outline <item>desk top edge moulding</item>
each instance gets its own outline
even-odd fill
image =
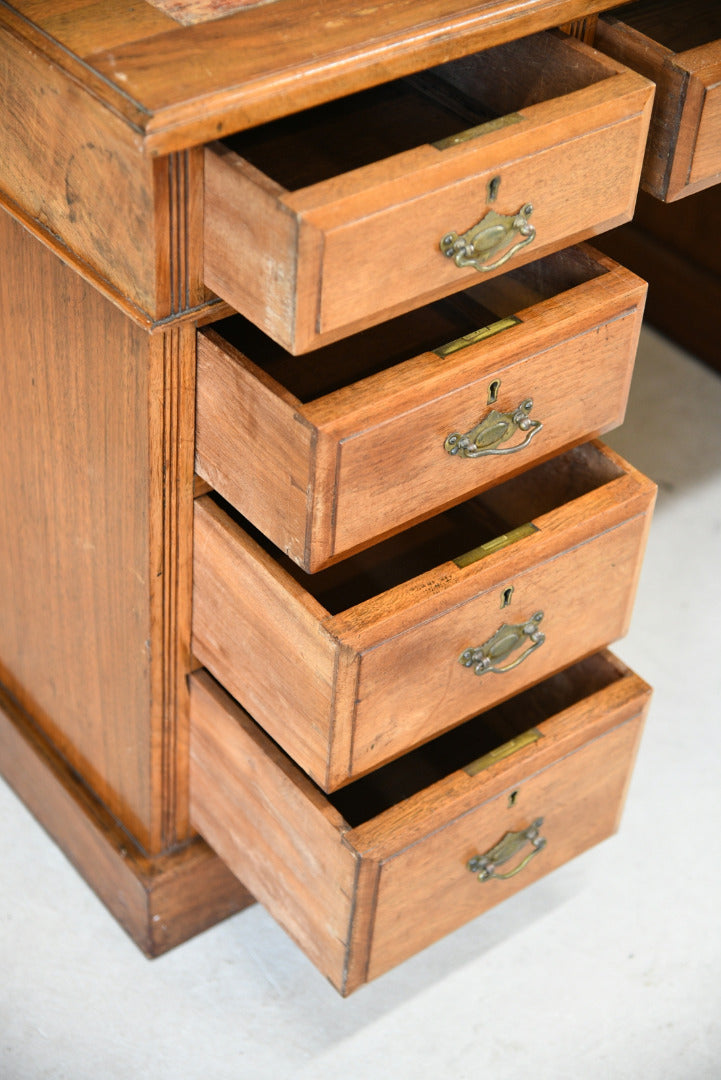
[[[591,47],[597,15],[616,5],[596,0],[383,0],[371,6],[351,0],[0,1],[0,361],[7,404],[0,450],[0,771],[140,948],[154,957],[259,899],[344,995],[616,830],[651,690],[607,650],[628,627],[654,500],[655,486],[597,440],[622,421],[646,293],[646,283],[586,243],[633,216],[655,88],[649,78]],[[371,111],[396,84],[408,142],[334,173],[287,185],[272,170],[285,152],[283,118],[332,112],[346,96]],[[373,269],[379,247],[411,248],[404,229],[420,249],[385,291]],[[448,236],[477,249],[470,266],[443,249]],[[395,795],[388,805],[362,793],[388,775]],[[585,602],[600,574],[610,578],[594,619]],[[490,88],[487,119],[476,80],[485,54]],[[241,138],[268,130],[269,155]],[[426,113],[447,137],[425,138]],[[455,897],[441,915],[446,875]],[[346,245],[358,276],[345,276]]]
[[[144,151],[159,154],[185,149],[238,130],[534,32],[578,20],[612,5],[594,0],[516,0],[511,6],[493,0],[472,4],[449,0],[387,0],[369,7],[354,0],[336,0],[320,5],[307,0],[277,0],[248,6],[217,19],[184,25],[148,4],[134,4],[134,18],[128,18],[129,3],[82,5],[56,16],[52,4],[10,3],[0,3],[0,22],[83,85],[139,133]]]

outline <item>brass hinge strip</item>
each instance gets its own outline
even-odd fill
[[[518,113],[511,113],[464,130],[456,134],[437,141],[430,144],[435,148],[441,151],[463,143],[521,121],[524,117]]]
[[[499,747],[480,757],[464,767],[464,771],[470,776],[474,776],[496,763],[506,758],[522,748],[539,740],[542,736],[539,730],[534,727],[524,733],[508,741]]]
[[[460,568],[464,568],[495,552],[504,548],[538,531],[538,527],[532,523],[526,523],[479,546],[452,560]]]
[[[494,322],[447,343],[433,351],[439,358],[446,358],[465,348],[495,335],[520,323],[522,320],[515,316],[509,316]]]

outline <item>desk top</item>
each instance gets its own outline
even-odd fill
[[[0,23],[86,87],[137,131],[147,152],[158,154],[178,150],[488,47],[614,6],[613,0],[486,0],[474,3],[455,0],[299,0],[109,0],[0,0]]]

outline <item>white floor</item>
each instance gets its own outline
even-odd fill
[[[382,1077],[446,1080],[486,1077],[498,1080],[703,1080],[721,1075],[721,377],[644,330],[627,422],[607,440],[661,485],[631,633],[615,651],[657,688],[620,834],[348,999],[342,1001],[257,905],[158,960],[146,961],[8,789],[0,785],[0,1073],[3,1080],[266,1080],[351,1080]]]

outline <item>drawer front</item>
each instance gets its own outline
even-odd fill
[[[376,910],[369,952],[367,979],[373,979],[440,937],[521,890],[616,831],[629,776],[641,731],[641,720],[638,716],[537,772],[525,775],[522,769],[508,776],[509,787],[477,808],[403,850],[393,851],[381,860],[377,881]],[[499,877],[483,877],[492,870],[469,870],[470,861],[493,852],[511,834],[516,834],[516,843],[524,845],[494,871]],[[539,822],[537,838],[528,828]],[[519,869],[518,873],[506,880],[501,876]]]
[[[381,549],[374,549],[368,562],[350,563],[330,570],[331,578],[293,576],[263,549],[207,495],[196,501],[193,626],[193,650],[197,657],[326,791],[339,786],[588,653],[610,643],[626,631],[654,498],[654,487],[604,448],[591,445],[577,450],[511,482],[510,493],[519,493],[520,513],[533,512],[532,490],[554,481],[562,495],[593,470],[609,466],[625,471],[596,490],[540,513],[509,547],[494,541],[459,562],[445,562],[396,585],[363,598],[356,593],[364,576],[378,573]],[[401,536],[391,550],[404,569],[438,557],[439,543],[462,550],[474,541],[455,531],[470,509],[462,506],[460,516],[433,520],[417,534],[418,549],[406,547],[414,537]],[[481,649],[493,659],[492,669],[478,674],[459,659],[470,649]],[[339,595],[338,570],[347,576]]]
[[[642,173],[641,185],[657,198],[672,201],[721,182],[721,20],[717,6],[705,0],[690,0],[684,4],[659,3],[653,6],[640,4],[619,16],[609,13],[600,18],[596,40],[599,48],[653,80],[657,86],[649,135],[649,143]]]
[[[320,336],[342,330],[351,315],[353,320],[374,321],[408,303],[408,293],[416,303],[423,300],[423,292],[415,293],[420,283],[426,294],[435,290],[451,291],[471,284],[477,272],[457,265],[439,251],[439,243],[445,235],[466,233],[486,218],[489,185],[496,176],[501,176],[495,214],[514,217],[524,206],[532,206],[533,240],[512,256],[516,264],[538,258],[576,239],[603,231],[630,218],[636,182],[639,136],[645,125],[640,114],[610,124],[604,123],[580,136],[574,132],[567,139],[556,130],[549,134],[554,143],[523,152],[518,146],[519,160],[508,159],[519,133],[508,137],[504,146],[485,153],[466,151],[444,184],[409,197],[407,183],[393,197],[393,205],[366,212],[349,204],[343,216],[349,218],[336,225],[319,210],[307,217],[323,236],[323,253],[317,322]],[[378,252],[391,250],[402,247],[397,268],[388,274],[378,273]],[[588,176],[602,166],[609,174],[601,188],[589,185]],[[501,273],[504,266],[483,273]]]
[[[241,156],[243,141],[206,150],[206,284],[293,353],[303,352],[470,285],[478,277],[502,273],[510,260],[519,265],[631,218],[650,113],[651,84],[573,40],[541,34],[435,70],[433,77],[442,83],[444,99],[484,83],[483,115],[497,114],[497,120],[470,128],[471,135],[419,146],[289,192],[294,175],[276,161],[289,154],[284,135],[273,155],[246,147],[250,160]],[[515,97],[506,75],[511,63],[521,81],[527,71],[535,76],[534,88]],[[392,109],[378,115],[377,125],[388,124]],[[305,144],[299,137],[295,153],[302,160]],[[253,161],[273,170],[268,176]]]
[[[346,800],[327,800],[205,672],[191,678],[191,811],[193,824],[339,990],[348,993],[613,833],[617,827],[650,693],[647,686],[608,653],[587,660],[538,688],[533,703],[521,698],[500,720],[490,714],[487,723],[523,733],[503,743],[503,735],[490,736],[478,718],[462,728],[451,752],[439,743],[428,747],[428,766],[404,760],[342,794]],[[404,769],[415,777],[410,788],[398,785]],[[497,748],[474,761],[479,745]],[[537,726],[528,732],[529,715]],[[445,757],[442,770],[432,765]]]
[[[567,263],[589,279],[529,306],[499,320],[480,341],[468,336],[307,402],[299,401],[250,359],[213,329],[200,334],[198,348],[196,471],[228,501],[305,570],[314,573],[338,559],[573,445],[608,430],[623,418],[645,297],[645,284],[622,267],[588,249],[574,249],[528,268],[538,276],[562,274]],[[317,364],[336,370],[346,357],[337,347],[317,353]],[[347,356],[362,348],[376,353],[386,339],[350,338]],[[507,313],[514,283],[505,278],[506,291],[496,305]],[[400,333],[401,320],[388,329],[388,350]],[[493,297],[478,291],[479,302]]]
[[[643,514],[540,562],[509,571],[500,582],[404,630],[375,641],[369,649],[358,646],[356,699],[348,774],[359,775],[416,743],[505,698],[571,662],[622,637],[627,631],[649,523]],[[543,615],[536,628],[544,638],[542,644],[534,645],[534,636],[525,636],[507,659],[493,664],[485,673],[477,674],[473,665],[465,666],[460,657],[492,641],[506,626],[527,627],[539,611]],[[509,607],[501,606],[511,589]]]

